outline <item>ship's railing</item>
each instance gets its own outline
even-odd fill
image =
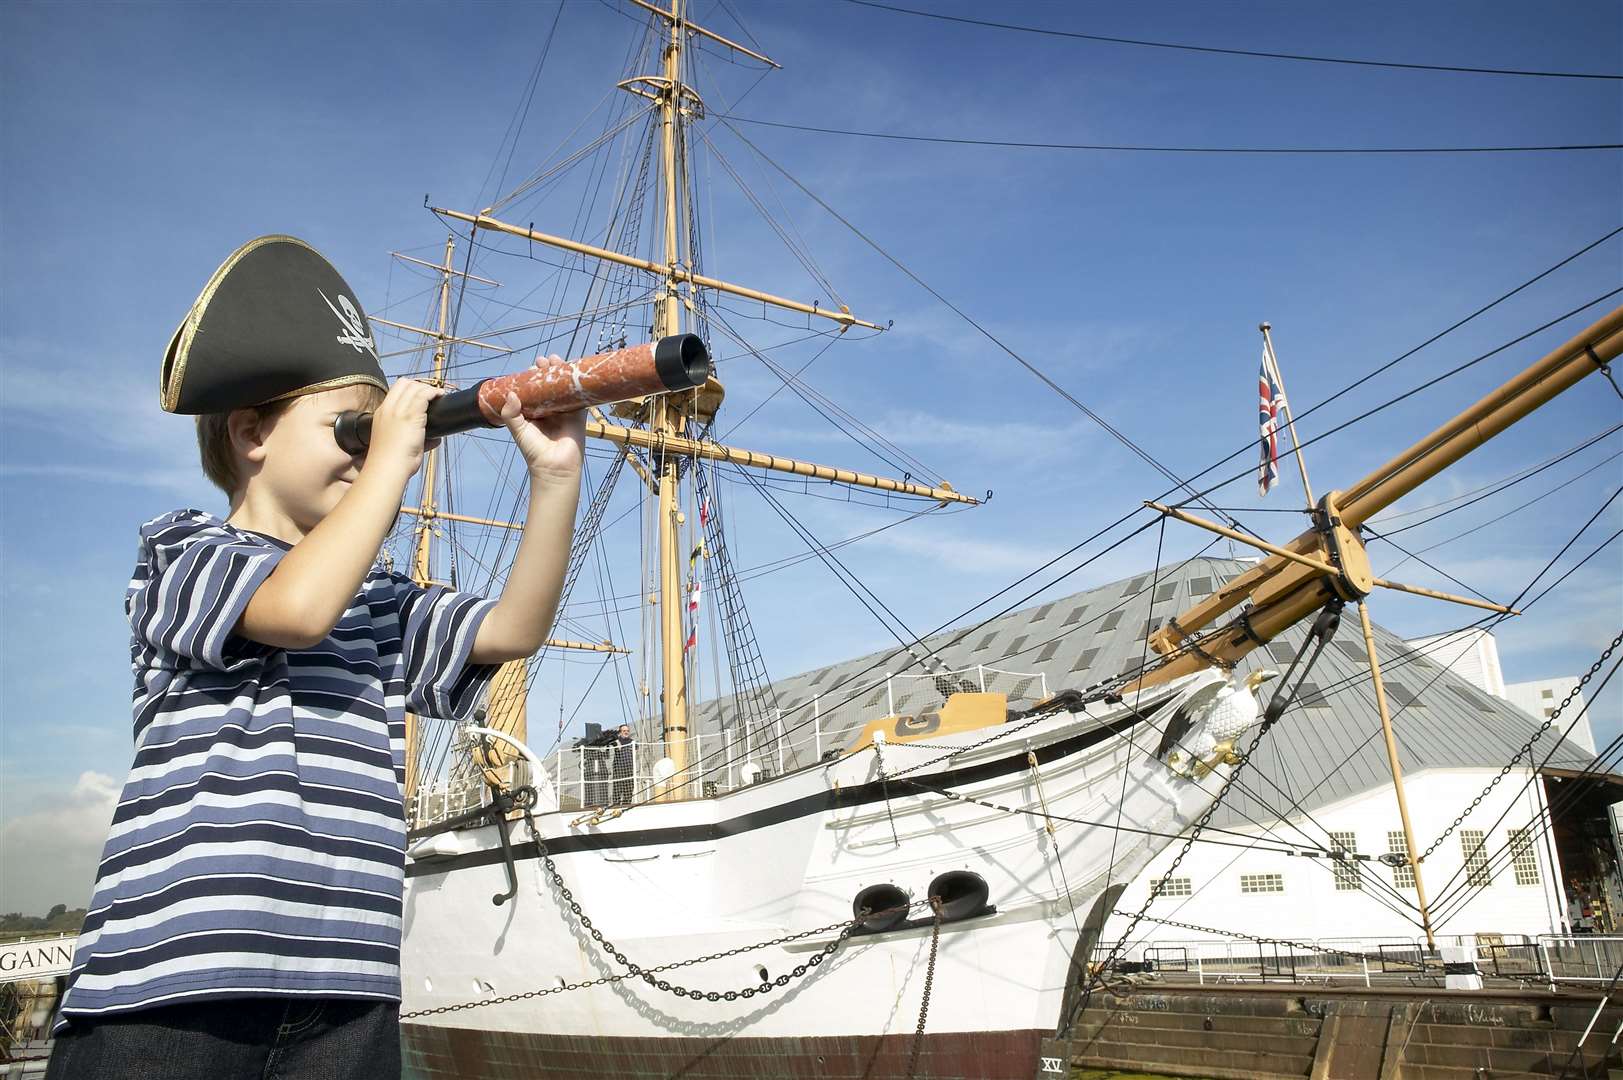
[[[1282,982],[1330,984],[1336,982],[1440,985],[1443,975],[1441,956],[1421,939],[1396,936],[1312,938],[1292,943],[1241,939],[1149,939],[1124,949],[1116,960],[1118,971],[1151,973],[1172,981],[1193,981],[1199,983]],[[1608,982],[1623,963],[1623,937],[1524,935],[1485,933],[1439,937],[1436,944],[1475,944],[1478,968],[1486,978],[1538,983],[1550,977],[1572,981]],[[1114,943],[1104,942],[1095,949],[1094,963],[1103,963],[1114,949]]]
[[[686,741],[688,767],[684,776],[664,776],[660,761],[667,756],[667,743],[637,742],[627,752],[610,747],[560,747],[547,759],[562,807],[572,809],[644,801],[657,795],[668,798],[705,798],[725,794],[817,763],[844,751],[870,721],[896,715],[916,715],[939,710],[952,692],[1003,692],[1013,701],[1047,697],[1047,682],[1044,674],[980,666],[925,675],[892,674],[858,687],[845,686],[776,708],[767,722],[693,734]]]
[[[629,804],[655,798],[677,799],[714,797],[781,776],[843,752],[870,721],[896,715],[917,715],[939,710],[952,692],[1004,692],[1012,703],[1041,700],[1049,695],[1046,674],[980,666],[925,674],[891,674],[857,687],[844,686],[797,701],[785,701],[765,722],[694,734],[685,739],[688,765],[685,775],[673,776],[661,764],[669,749],[662,741],[635,741],[627,747],[578,745],[557,747],[545,760],[561,809],[570,810]],[[490,793],[478,775],[417,788],[409,806],[410,828],[426,827],[488,805]]]

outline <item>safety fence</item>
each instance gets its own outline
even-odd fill
[[[1291,942],[1237,938],[1144,941],[1121,951],[1114,964],[1116,974],[1154,974],[1171,981],[1192,981],[1200,984],[1262,982],[1443,985],[1444,965],[1438,950],[1427,947],[1423,940],[1397,937],[1336,937]],[[1623,936],[1577,935],[1521,935],[1486,933],[1437,937],[1437,945],[1472,945],[1476,951],[1476,968],[1487,982],[1556,986],[1565,983],[1608,985],[1623,980]],[[1095,963],[1103,963],[1113,952],[1113,943],[1101,942],[1094,951]]]
[[[672,742],[634,739],[620,744],[613,729],[594,741],[559,747],[544,759],[562,810],[620,806],[657,797],[673,799],[710,798],[781,776],[843,754],[872,721],[895,716],[920,716],[940,711],[951,694],[964,692],[1003,693],[1012,704],[1029,704],[1048,697],[1046,675],[980,666],[925,674],[893,674],[858,688],[842,686],[775,710],[770,721],[752,726],[739,725],[694,734],[681,741],[682,756]],[[464,768],[463,775],[415,790],[410,807],[410,825],[418,829],[474,810],[489,803],[490,793],[480,777]],[[687,767],[679,770],[673,762],[684,756]]]

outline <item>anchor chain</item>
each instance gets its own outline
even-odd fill
[[[1338,626],[1342,602],[1334,601],[1322,610],[1281,682],[1244,754],[1232,768],[1209,805],[1192,826],[1184,843],[1158,881],[1149,889],[1145,902],[1132,917],[1115,945],[1098,968],[1100,972],[1106,971],[1119,958],[1134,931],[1189,852],[1260,745],[1262,740],[1288,707]],[[1060,1031],[1062,1036],[1070,1030],[1086,1008],[1096,981],[1089,973],[1084,988],[1070,1016],[1063,1017]],[[1290,683],[1305,655],[1307,662],[1300,676]]]
[[[561,877],[528,807],[521,806],[530,834],[545,867],[569,911],[599,946],[625,968],[627,972],[590,980],[400,1014],[402,1020],[536,998],[636,978],[661,991],[696,1000],[713,1002],[749,999],[789,985],[823,963],[839,949],[873,912],[864,911],[856,918],[691,959],[645,968],[630,960],[620,948],[597,929]],[[722,991],[689,988],[658,977],[661,973],[805,939],[836,931],[838,936],[788,972],[754,985]]]
[[[1591,668],[1578,682],[1521,748],[1507,762],[1501,770],[1471,802],[1424,851],[1416,861],[1421,864],[1448,838],[1510,772],[1519,760],[1525,755],[1531,760],[1534,745],[1553,725],[1567,707],[1589,682],[1623,641],[1623,634],[1619,634],[1603,652]]]
[[[920,1010],[906,1073],[907,1080],[913,1080],[916,1074],[930,1003],[939,942],[939,934],[943,919],[942,903],[938,896],[930,896],[929,901],[934,916],[930,952],[923,988]]]

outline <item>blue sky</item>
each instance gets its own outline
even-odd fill
[[[0,498],[0,858],[0,909],[84,902],[111,801],[129,764],[127,633],[120,604],[139,522],[174,506],[222,507],[197,471],[189,424],[157,409],[157,367],[168,337],[208,273],[239,242],[268,231],[304,236],[340,266],[368,309],[411,323],[428,318],[423,279],[388,257],[391,250],[437,259],[446,232],[422,202],[471,210],[491,199],[511,146],[504,139],[558,9],[553,4],[10,4],[0,8]],[[938,290],[1180,475],[1194,473],[1253,439],[1258,320],[1270,319],[1293,402],[1314,403],[1623,223],[1619,153],[1343,157],[1081,153],[873,141],[739,124],[745,136]],[[706,52],[698,79],[711,111],[826,127],[1006,140],[1209,146],[1477,146],[1623,142],[1618,83],[1401,71],[1156,51],[1001,32],[846,5],[696,0],[697,19],[729,37],[748,32],[784,69],[769,76]],[[1168,485],[772,171],[713,119],[696,158],[711,273],[799,299],[831,299],[758,219],[726,174],[726,161],[801,239],[855,314],[896,327],[873,341],[839,341],[804,377],[965,492],[996,491],[983,509],[910,521],[840,555],[914,631],[930,631]],[[1591,72],[1623,72],[1623,14],[1615,4],[944,4],[935,10],[1108,35],[1412,62]],[[1535,506],[1427,554],[1442,569],[1496,598],[1513,596],[1623,480],[1617,434],[1527,483],[1405,536],[1411,548],[1440,542],[1572,479]],[[579,1],[565,6],[504,179],[513,182],[598,130],[639,23],[629,4]],[[1304,421],[1310,437],[1618,286],[1623,239],[1612,240]],[[775,677],[885,646],[892,639],[812,561],[750,581],[746,598]],[[1316,490],[1343,486],[1618,303],[1615,297],[1308,450]],[[1623,622],[1623,557],[1613,545],[1499,637],[1511,681],[1583,672]],[[1479,487],[1567,449],[1623,419],[1619,398],[1593,378],[1404,502],[1411,509]],[[893,475],[895,469],[783,393],[729,438],[737,444]],[[615,721],[635,679],[621,668],[581,699],[596,661],[549,665],[532,699],[532,732]],[[725,483],[737,561],[746,568],[805,552],[800,542],[738,483]],[[638,589],[634,514],[607,542],[617,580],[584,578],[570,633],[620,636],[636,613],[604,623],[587,601]],[[727,320],[781,363],[797,368],[823,346],[799,322],[733,303]],[[896,520],[899,510],[808,497],[783,499],[824,543]],[[569,179],[507,215],[553,233],[600,233],[606,209],[579,215],[580,184]],[[1248,477],[1218,499],[1265,536],[1287,536],[1300,496],[1288,464],[1283,487],[1260,504]],[[1382,593],[1371,602],[1377,620],[1411,637],[1471,621],[1461,610]],[[715,340],[735,422],[779,381],[728,340]],[[1155,531],[1052,587],[1058,596],[1149,567]],[[477,263],[514,300],[539,277],[511,244]],[[1617,502],[1573,549],[1586,554],[1623,521]],[[1594,719],[1603,740],[1619,730],[1618,694],[1607,692]],[[1192,555],[1207,538],[1171,527],[1165,556]],[[1411,562],[1392,577],[1454,590]],[[20,861],[47,843],[57,854],[25,876]],[[1402,557],[1371,544],[1378,572]]]

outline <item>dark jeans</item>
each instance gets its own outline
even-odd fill
[[[209,1001],[152,1008],[101,1019],[75,1019],[54,1043],[45,1080],[399,1080],[401,1074],[399,1003],[369,1000],[273,998]]]

